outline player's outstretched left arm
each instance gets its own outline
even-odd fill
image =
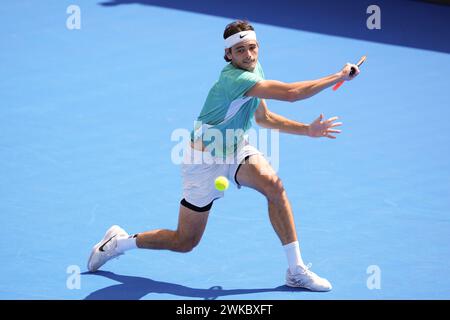
[[[267,128],[280,130],[280,132],[308,136],[317,138],[318,137],[326,137],[332,139],[336,138],[335,134],[341,133],[342,131],[334,128],[341,126],[342,122],[335,122],[339,117],[334,117],[324,120],[324,115],[322,114],[314,121],[310,124],[306,124],[289,119],[272,112],[268,109],[264,99],[262,99],[260,104],[255,113],[255,122],[262,127]]]

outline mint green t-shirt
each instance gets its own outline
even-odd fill
[[[202,139],[207,149],[215,156],[225,157],[236,152],[237,147],[244,137],[245,133],[252,125],[251,121],[254,114],[260,103],[260,99],[256,97],[248,97],[244,96],[247,91],[260,81],[264,79],[264,72],[258,61],[253,71],[249,71],[237,68],[230,63],[224,67],[220,75],[219,79],[210,90],[191,135],[191,140]]]

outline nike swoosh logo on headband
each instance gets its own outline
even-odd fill
[[[244,34],[246,35],[240,35],[240,37],[241,39],[248,35],[249,34]]]

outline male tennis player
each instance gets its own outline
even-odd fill
[[[226,26],[224,33],[225,59],[228,63],[223,69],[218,80],[210,90],[195,127],[191,134],[191,141],[185,152],[182,166],[183,198],[180,204],[178,225],[176,231],[160,229],[130,235],[118,226],[112,226],[101,241],[93,247],[88,263],[88,269],[93,273],[109,260],[122,254],[128,250],[137,248],[154,249],[165,249],[180,252],[189,252],[198,244],[202,236],[214,200],[223,197],[223,193],[215,188],[214,180],[219,176],[225,176],[239,187],[245,186],[258,191],[267,198],[270,221],[284,248],[287,257],[288,267],[286,274],[286,286],[304,288],[314,291],[331,291],[331,284],[311,271],[302,260],[291,206],[280,178],[262,154],[247,141],[245,133],[251,126],[252,116],[261,127],[277,129],[282,132],[311,137],[322,137],[335,139],[340,130],[334,129],[342,124],[335,117],[325,120],[322,113],[312,124],[305,124],[291,120],[269,111],[264,99],[273,99],[292,102],[308,98],[333,85],[342,80],[351,80],[359,74],[359,68],[353,64],[348,64],[339,72],[317,80],[289,83],[272,80],[265,80],[263,70],[258,61],[258,53],[259,47],[254,29],[248,22],[238,20]],[[232,139],[222,140],[212,133],[223,133],[223,138],[227,135],[226,130],[234,129],[237,133]],[[357,71],[351,77],[350,72],[352,67]],[[214,135],[217,139],[210,139]]]

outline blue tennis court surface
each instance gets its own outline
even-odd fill
[[[420,30],[420,25],[395,27],[399,34],[388,36],[394,19],[386,1],[380,5],[386,23],[371,42],[369,31],[349,33],[342,27],[324,29],[327,18],[296,25],[294,11],[284,24],[249,15],[220,15],[220,6],[212,11],[166,5],[158,1],[4,1],[0,7],[1,24],[0,33],[0,221],[1,231],[0,299],[415,299],[450,299],[450,142],[450,97],[447,78],[450,73],[449,29],[435,30],[427,39],[428,26],[414,39],[407,30]],[[279,171],[292,205],[304,261],[313,263],[313,270],[331,281],[334,290],[325,294],[285,288],[284,278],[287,265],[283,249],[270,223],[264,197],[250,189],[230,187],[223,198],[214,203],[202,242],[190,253],[136,250],[106,264],[99,273],[87,274],[86,263],[90,250],[110,225],[118,224],[131,233],[160,228],[176,229],[181,191],[180,167],[171,162],[172,132],[180,128],[191,129],[209,90],[224,66],[222,34],[225,26],[235,18],[250,18],[260,41],[259,57],[267,78],[290,82],[314,79],[336,72],[347,62],[356,62],[362,54],[368,55],[358,78],[335,91],[328,89],[311,99],[294,103],[268,101],[269,110],[308,124],[323,112],[326,117],[340,116],[343,132],[335,141],[280,134]],[[413,1],[399,1],[418,17],[424,11],[429,22],[450,21],[450,6]],[[81,30],[67,30],[68,6],[75,3],[81,10]],[[370,289],[371,270],[377,270],[380,288]],[[367,17],[363,1],[359,8],[363,23]],[[81,273],[79,281],[74,278],[78,266]],[[299,3],[299,16],[307,16]]]

